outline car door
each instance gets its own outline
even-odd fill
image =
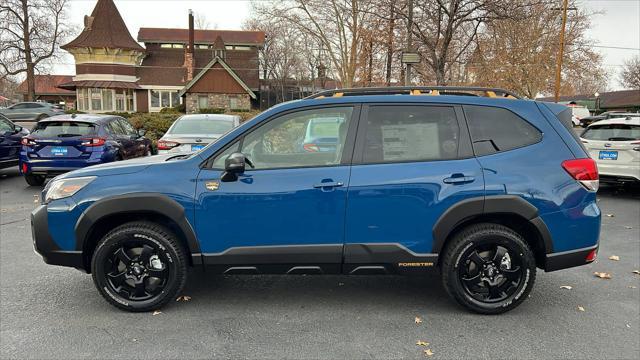
[[[11,106],[3,111],[3,113],[8,119],[13,120],[17,120],[21,119],[21,116],[24,116],[25,106],[26,108],[26,103],[20,103],[12,106]]]
[[[360,108],[351,104],[294,111],[273,117],[248,131],[211,159],[211,164],[200,172],[196,188],[197,207],[195,217],[195,225],[205,263],[220,265],[220,271],[237,271],[291,273],[338,273],[341,267],[344,236],[344,216],[355,127]],[[328,116],[343,119],[333,130],[340,139],[340,144],[334,152],[308,152],[301,147],[307,125],[315,118],[323,118]],[[246,170],[236,181],[226,182],[220,181],[225,159],[234,152],[242,152],[255,168]]]
[[[130,139],[127,135],[125,130],[120,123],[117,118],[112,118],[107,124],[108,130],[112,137],[112,140],[116,142],[119,149],[119,154],[122,159],[127,159],[130,157],[129,150],[130,143]]]
[[[17,153],[20,146],[20,139],[16,140],[14,137],[15,133],[15,126],[1,116],[0,117],[0,167],[4,163],[17,158]]]
[[[344,256],[345,265],[344,271],[348,273],[393,272],[401,268],[415,270],[433,266],[437,258],[432,252],[433,228],[439,217],[452,205],[467,198],[484,196],[484,184],[481,166],[473,156],[468,131],[464,122],[461,109],[455,106],[410,104],[372,104],[362,107],[363,118],[360,122],[348,193]]]
[[[145,138],[138,135],[138,133],[132,125],[124,118],[118,119],[128,138],[128,151],[131,157],[138,157],[146,155],[147,150]]]

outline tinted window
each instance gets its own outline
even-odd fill
[[[68,137],[92,135],[95,133],[95,129],[94,124],[90,123],[71,121],[49,121],[45,122],[38,122],[32,134],[33,134],[39,137]]]
[[[201,117],[183,117],[178,119],[169,132],[171,134],[199,134],[203,135],[210,134],[221,134],[225,133],[233,128],[233,120],[214,119],[203,116]]]
[[[133,136],[137,135],[137,133],[135,129],[129,122],[122,118],[117,119],[117,120],[124,131],[124,134],[127,135]]]
[[[474,148],[476,155],[480,156],[513,149],[533,144],[539,142],[543,135],[533,126],[515,114],[508,110],[500,108],[477,106],[465,106],[464,110],[468,122]],[[571,116],[571,110],[567,108],[569,116]]]
[[[594,125],[590,127],[583,133],[582,137],[589,140],[610,141],[627,141],[640,140],[640,126],[628,124],[608,124],[606,125]]]
[[[241,151],[252,161],[256,169],[285,168],[335,165],[340,163],[346,137],[346,133],[353,109],[352,107],[337,107],[331,108],[307,110],[283,115],[266,123],[244,137]],[[313,139],[309,143],[306,137],[308,127],[320,119],[331,119],[339,124],[339,130],[331,136]]]
[[[221,153],[216,156],[212,163],[211,167],[215,169],[224,169],[225,161],[227,157],[231,154],[239,151],[239,143],[237,140],[235,143],[230,146],[225,150]]]
[[[115,119],[111,121],[110,121],[107,126],[109,130],[110,133],[114,135],[126,135],[126,133],[124,129],[119,122]]]
[[[11,109],[25,109],[27,106],[27,104],[24,104],[20,103],[22,104],[17,104],[12,106],[12,107],[9,108]]]
[[[453,159],[458,156],[459,138],[459,128],[454,109],[450,107],[424,106],[371,106],[368,112],[363,159],[364,163],[440,160]]]
[[[10,122],[2,118],[0,118],[0,134],[7,133],[5,132],[10,132],[14,131],[14,127],[12,126]]]

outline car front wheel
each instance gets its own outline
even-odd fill
[[[141,221],[124,224],[114,229],[101,240],[94,253],[91,265],[94,283],[101,294],[108,302],[117,307],[129,311],[138,312],[155,310],[165,305],[177,296],[182,290],[186,282],[187,271],[186,258],[183,250],[174,234],[163,226],[150,222]]]
[[[536,270],[535,258],[533,253],[523,238],[516,232],[506,226],[488,223],[482,223],[469,226],[457,234],[447,246],[441,266],[443,284],[448,293],[460,304],[468,309],[481,314],[499,314],[510,310],[516,307],[526,299],[532,288],[535,280]]]

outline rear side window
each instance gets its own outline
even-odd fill
[[[628,124],[607,124],[605,125],[594,125],[590,127],[583,133],[582,137],[587,140],[606,141],[627,141],[640,140],[640,126]]]
[[[375,163],[444,160],[457,158],[459,145],[459,128],[454,107],[425,106],[381,105],[379,106],[370,106],[368,112],[364,147],[363,152],[363,163]]]
[[[42,137],[70,137],[91,135],[95,134],[95,128],[94,124],[90,123],[71,121],[48,121],[46,122],[39,122],[32,133]]]
[[[481,156],[514,149],[530,145],[539,142],[542,137],[541,132],[520,117],[508,110],[500,108],[479,106],[465,106],[464,111],[467,119],[475,153],[477,156]]]

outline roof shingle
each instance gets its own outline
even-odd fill
[[[75,95],[75,92],[73,91],[62,89],[57,86],[69,82],[73,80],[73,76],[69,75],[35,75],[34,79],[35,81],[35,91],[36,95]],[[27,93],[27,83],[25,79],[18,87],[18,92],[23,93]]]
[[[245,31],[223,30],[194,30],[194,42],[202,44],[213,44],[217,37],[221,37],[227,45],[237,45],[242,44],[253,45],[262,45],[265,40],[265,33],[260,31]],[[139,29],[137,39],[141,42],[156,42],[179,43],[188,43],[188,29],[154,28],[143,28]]]

